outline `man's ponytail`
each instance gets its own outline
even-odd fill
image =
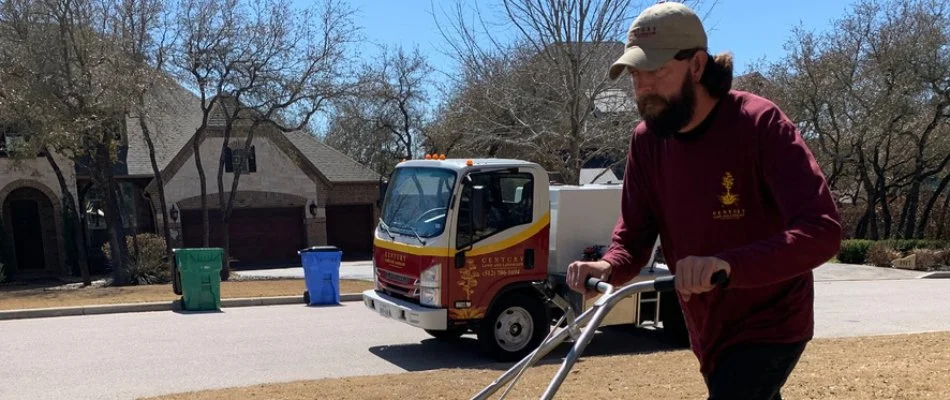
[[[710,95],[715,98],[720,98],[726,95],[732,87],[733,71],[733,58],[731,53],[721,53],[713,57],[711,56],[700,79],[700,83],[704,86]]]

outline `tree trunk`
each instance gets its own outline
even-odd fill
[[[866,239],[867,237],[868,225],[868,221],[870,217],[868,212],[865,212],[858,221],[855,228],[854,235],[855,239]]]
[[[948,214],[948,208],[950,208],[950,193],[945,198],[938,220],[939,220],[938,225],[937,238],[943,239],[947,233],[948,224],[950,223],[947,218]]]
[[[901,232],[902,238],[913,238],[916,230],[917,220],[917,212],[919,207],[920,187],[921,185],[919,177],[915,177],[914,181],[906,197],[901,219],[903,223]]]
[[[76,243],[66,243],[67,246],[77,246],[76,260],[79,266],[80,272],[84,286],[91,286],[91,280],[86,253],[86,243],[85,236],[80,215],[77,209],[76,202],[72,194],[69,190],[66,180],[61,169],[48,148],[44,148],[43,151],[51,167],[54,171],[56,176],[62,193],[64,206],[66,207],[68,216],[75,219],[73,226],[73,233]]]
[[[861,218],[866,218],[866,222],[867,226],[859,237],[862,238],[867,238],[867,230],[870,230],[870,238],[873,240],[879,240],[878,223],[876,212],[876,208],[879,196],[878,187],[872,183],[867,168],[867,164],[865,155],[859,144],[856,153],[858,157],[858,170],[860,179],[863,183],[867,199],[867,207],[864,216]],[[859,223],[859,230],[861,228]]]
[[[222,242],[224,253],[220,275],[221,280],[225,281],[229,279],[230,274],[229,221],[230,208],[228,206],[228,202],[225,197],[223,178],[225,171],[226,158],[229,153],[225,150],[228,150],[233,120],[228,116],[227,107],[222,104],[222,108],[226,115],[227,120],[224,132],[224,137],[219,158],[217,177],[217,181],[219,205]],[[235,166],[235,174],[239,170]]]
[[[139,120],[139,124],[148,148],[150,160],[157,187],[160,207],[160,212],[162,219],[162,231],[165,242],[165,246],[166,256],[171,260],[173,256],[170,229],[167,210],[167,206],[164,188],[164,183],[162,175],[157,163],[154,145],[151,136],[150,130],[147,125],[144,113],[140,111]],[[172,274],[178,273],[173,269]],[[140,97],[140,101],[145,101]]]
[[[231,213],[233,208],[243,167],[234,165],[234,175],[227,202],[222,209],[223,232],[222,233],[225,250],[225,255],[229,254],[229,235],[228,231]],[[256,129],[259,125],[261,121],[255,121],[248,130],[247,137],[245,141],[244,148],[245,155],[249,153]],[[226,279],[230,272],[230,262],[228,261],[222,269],[222,279]],[[223,182],[219,188],[219,192],[223,194]]]
[[[928,225],[933,208],[950,181],[950,173],[940,181],[940,182],[937,188],[927,202],[923,211],[922,216],[916,231],[916,238],[923,239]],[[950,199],[950,193],[946,198]]]
[[[118,186],[115,181],[112,169],[108,144],[112,140],[104,140],[105,143],[97,147],[96,164],[100,178],[98,184],[105,189],[106,211],[105,220],[110,233],[111,255],[111,260],[113,271],[113,284],[119,286],[128,284],[128,280],[125,272],[125,265],[128,259],[128,251],[125,240],[125,233],[121,218],[118,197]]]
[[[201,198],[200,200],[201,204],[202,223],[203,235],[203,247],[210,247],[210,237],[209,214],[207,206],[207,198],[206,177],[201,160],[200,149],[201,140],[204,133],[202,128],[196,134],[193,143],[193,149],[196,167],[199,177],[199,182]]]
[[[887,200],[886,195],[882,189],[880,195],[880,199],[882,208],[882,212],[884,221],[884,230],[883,237],[887,239],[892,237],[892,232],[891,234],[893,224],[892,217],[889,204]]]

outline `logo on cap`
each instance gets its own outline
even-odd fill
[[[631,33],[634,38],[640,39],[656,35],[656,26],[648,26],[646,27],[637,27],[633,29]]]

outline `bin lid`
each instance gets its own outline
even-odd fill
[[[314,246],[304,249],[298,251],[298,253],[313,252],[338,252],[341,250],[334,246],[328,245],[322,246]]]

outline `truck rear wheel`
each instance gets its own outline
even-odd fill
[[[685,347],[689,347],[689,336],[682,310],[675,291],[669,291],[660,293],[660,316],[663,326],[663,332],[667,339],[676,346]]]
[[[479,326],[477,334],[479,344],[483,352],[489,356],[499,361],[506,362],[522,359],[541,344],[550,331],[551,327],[546,307],[538,297],[515,293],[502,297],[492,307],[489,313]]]

